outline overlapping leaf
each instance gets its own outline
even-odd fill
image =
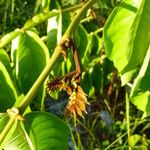
[[[25,116],[27,120],[25,124],[26,130],[33,144],[35,149],[40,150],[46,149],[53,150],[65,150],[67,149],[69,129],[68,128],[60,119],[55,116],[51,115],[47,113],[37,112],[33,112],[35,113],[30,113]]]
[[[150,108],[149,110],[150,102],[150,89],[149,85],[150,63],[149,64],[150,57],[150,48],[149,50],[150,42],[150,15],[149,17],[150,11],[150,0],[143,0],[139,1],[135,0],[124,0],[113,12],[110,17],[105,27],[104,34],[106,50],[107,55],[114,63],[117,68],[121,74],[122,82],[123,85],[129,82],[134,76],[136,71],[137,78],[136,76],[131,92],[131,100],[140,110],[144,111],[146,115],[150,115]]]
[[[17,52],[17,60],[16,69],[17,76],[20,82],[23,93],[26,94],[29,90],[40,74],[44,68],[47,63],[49,56],[48,50],[44,43],[41,40],[36,34],[30,31],[26,31],[28,32],[21,33],[19,40],[19,44]],[[44,91],[43,87],[42,87],[39,92],[39,93],[36,98],[37,103],[38,102],[41,102],[43,95]]]
[[[149,80],[150,72],[150,47],[149,49],[144,60],[143,64],[137,77],[134,82],[131,93],[131,100],[137,107],[139,109],[143,111],[144,111],[146,116],[149,115],[150,115],[150,86],[149,87],[150,83],[150,78]]]
[[[0,112],[4,112],[5,111],[9,108],[12,107],[15,102],[15,101],[17,97],[17,93],[14,85],[8,72],[5,67],[0,60]]]
[[[128,43],[129,43],[130,39],[135,33],[134,34],[131,32],[133,27],[134,21],[138,10],[141,4],[141,1],[133,0],[125,0],[120,3],[120,4],[112,13],[108,19],[104,29],[104,36],[106,51],[106,53],[109,59],[111,59],[114,63],[114,64],[119,71],[121,73],[128,63],[129,63],[130,59],[127,55],[127,51],[129,47]],[[132,73],[127,75],[127,77],[123,78],[122,79],[122,84],[126,84],[130,79],[132,75],[133,71]],[[126,73],[124,71],[122,75]],[[131,44],[133,45],[133,43],[130,43]],[[132,52],[134,51],[132,50],[131,50]]]
[[[8,137],[7,135],[7,139],[0,147],[1,149],[10,150],[10,149],[17,150],[19,149],[24,150],[41,150],[45,149],[52,150],[65,150],[67,149],[69,130],[65,123],[55,116],[52,115],[47,113],[41,112],[33,112],[25,115],[25,121],[21,123],[22,122],[17,122],[13,125],[16,125],[11,129],[12,131],[10,135],[10,132]],[[8,120],[8,118],[7,114],[0,114],[0,122],[1,126],[0,127],[0,131],[2,131]]]

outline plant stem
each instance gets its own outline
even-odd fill
[[[75,42],[74,37],[73,40],[72,46],[74,58],[76,69],[77,72],[78,70],[78,73],[81,73],[81,69],[79,59],[77,48]]]
[[[46,66],[40,75],[37,80],[33,85],[22,101],[21,104],[19,104],[17,108],[19,109],[19,113],[22,115],[26,109],[30,104],[32,102],[33,98],[37,92],[41,85],[47,77],[49,73],[52,69],[55,63],[61,54],[64,49],[63,45],[65,44],[66,40],[71,39],[72,34],[74,30],[74,28],[76,28],[80,21],[83,14],[96,0],[89,0],[81,9],[79,12],[72,21],[62,38],[59,45],[56,47],[54,52],[51,58]],[[13,118],[10,118],[7,124],[1,133],[0,138],[0,143],[2,143],[5,137],[11,128],[15,121],[15,118],[11,117]]]
[[[74,30],[79,23],[81,19],[82,15],[91,5],[95,0],[91,0],[89,1],[84,5],[80,11],[75,17],[73,21],[71,23],[67,29],[61,40],[59,45],[56,47],[54,52],[46,67],[44,69],[37,80],[31,88],[25,97],[22,101],[22,102],[19,106],[18,108],[21,115],[22,114],[24,113],[24,112],[31,102],[33,98],[37,92],[37,91],[48,75],[49,73],[52,69],[52,68],[59,57],[64,50],[62,45],[66,43],[64,42],[68,39],[71,39],[72,34]]]
[[[59,57],[61,53],[62,49],[61,45],[58,45],[56,48],[54,53],[49,61],[47,65],[42,72],[35,83],[33,85],[22,101],[22,102],[18,107],[20,114],[23,114],[26,109],[29,105],[33,99],[33,98],[41,85],[44,81],[48,75],[52,68],[54,64],[57,60]]]
[[[11,118],[10,118],[4,129],[2,131],[0,135],[0,145],[1,145],[8,133],[12,127],[16,119],[17,118],[13,117]]]
[[[74,33],[75,29],[79,23],[82,18],[82,17],[85,12],[85,10],[87,10],[90,6],[91,8],[92,4],[93,4],[98,0],[89,0],[81,9],[79,13],[78,12],[78,16],[77,14],[74,20],[73,20],[69,26],[66,31],[66,34],[70,35],[69,36],[69,37]],[[78,21],[75,21],[76,20]]]
[[[80,3],[82,4],[79,4],[75,6],[69,7],[71,8],[66,8],[62,9],[62,13],[71,12],[81,8],[84,4],[85,3]]]
[[[126,133],[128,132],[125,133],[118,138],[112,143],[107,147],[103,150],[108,150],[121,139],[128,134]]]
[[[125,94],[126,98],[126,113],[127,127],[128,138],[128,142],[129,144],[130,134],[130,117],[129,119],[130,115],[129,108],[130,104],[129,99],[128,90],[126,87],[126,96]],[[129,145],[129,150],[130,148],[130,143]]]
[[[92,138],[92,140],[93,142],[97,140],[96,139],[92,131],[87,127],[85,126],[87,125],[83,124],[79,119],[77,120],[80,125],[89,133]]]

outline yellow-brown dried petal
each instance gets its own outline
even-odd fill
[[[79,108],[83,111],[85,112],[86,110],[85,111],[85,106],[84,102],[80,101],[82,100],[76,99],[76,103]]]
[[[81,110],[76,104],[75,106],[77,114],[83,118],[84,118]]]

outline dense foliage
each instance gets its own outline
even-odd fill
[[[150,43],[150,1],[148,0],[58,0],[0,0],[0,87],[0,149],[10,150],[11,149],[37,150],[47,149],[64,150],[68,149],[72,150],[121,149],[149,149],[150,140],[149,131],[150,100],[149,69],[150,51],[149,47]]]

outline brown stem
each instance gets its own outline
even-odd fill
[[[76,72],[77,70],[80,74],[81,73],[81,69],[80,65],[79,58],[76,45],[75,46],[75,41],[73,37],[72,43],[72,47],[74,58],[76,68]]]

